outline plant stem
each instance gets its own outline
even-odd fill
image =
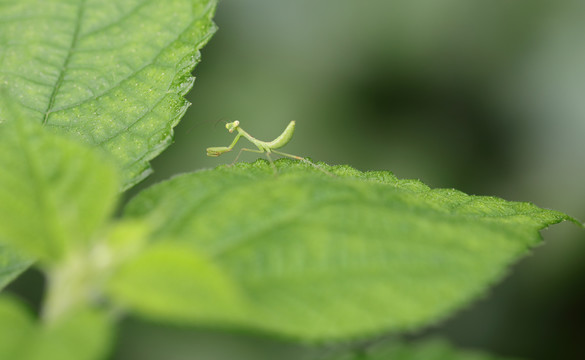
[[[85,261],[86,257],[71,255],[62,263],[58,266],[50,269],[47,273],[47,285],[45,301],[43,307],[41,316],[44,321],[48,323],[54,322],[62,317],[73,309],[89,302],[91,293],[91,266]]]

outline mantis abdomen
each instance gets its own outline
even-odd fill
[[[275,140],[266,143],[270,149],[277,149],[282,147],[286,145],[291,139],[293,135],[295,127],[295,121],[291,121],[281,135],[279,135]]]

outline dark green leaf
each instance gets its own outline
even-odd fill
[[[5,0],[0,3],[0,83],[8,88],[11,95],[27,108],[27,119],[42,124],[60,133],[68,133],[90,145],[106,149],[123,165],[123,186],[128,187],[145,177],[150,172],[148,162],[170,144],[173,129],[190,104],[183,97],[193,84],[191,71],[199,60],[198,50],[206,43],[214,31],[212,20],[216,0],[171,0],[161,1],[139,0]]]
[[[5,246],[0,245],[0,291],[13,280],[30,266],[31,262],[32,261],[28,261],[22,256],[17,255],[14,251]]]

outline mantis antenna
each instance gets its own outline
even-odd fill
[[[239,126],[240,122],[238,120],[226,124],[226,128],[230,133],[237,132],[236,136],[230,145],[226,147],[211,147],[207,148],[207,156],[216,157],[232,150],[241,137],[244,137],[258,148],[258,150],[254,149],[242,148],[232,163],[232,164],[236,162],[244,150],[245,151],[259,153],[265,153],[275,174],[277,171],[270,154],[274,153],[280,155],[305,162],[313,166],[331,176],[332,174],[321,167],[305,158],[275,150],[285,146],[292,138],[295,128],[295,121],[291,121],[282,133],[275,139],[269,142],[259,140],[253,137]]]

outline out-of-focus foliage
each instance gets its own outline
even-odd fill
[[[4,359],[33,360],[60,360],[65,359],[88,360],[101,360],[108,353],[113,331],[108,320],[102,313],[86,311],[72,314],[55,323],[40,323],[35,320],[29,310],[15,299],[3,296],[0,299],[0,358]]]
[[[438,340],[430,340],[432,341],[405,343],[391,343],[387,345],[378,346],[371,349],[359,349],[352,354],[331,357],[321,360],[514,360],[506,357],[506,359],[477,352],[460,350],[454,348],[444,341]]]
[[[20,255],[16,254],[14,250],[9,248],[4,245],[0,245],[0,270],[0,291],[8,284],[29,267],[31,263],[31,261]]]
[[[3,98],[0,104],[2,111],[0,126],[0,242],[12,246],[33,259],[39,259],[46,263],[55,264],[72,252],[89,246],[96,232],[112,214],[117,198],[120,186],[114,165],[102,154],[73,141],[47,131],[40,123],[29,121],[17,110],[15,105]]]
[[[236,284],[224,272],[221,268],[207,257],[200,254],[191,247],[172,244],[161,244],[148,249],[127,263],[115,274],[108,287],[109,295],[124,308],[130,309],[147,317],[175,323],[198,325],[209,323],[233,322],[242,311],[241,299]]]

